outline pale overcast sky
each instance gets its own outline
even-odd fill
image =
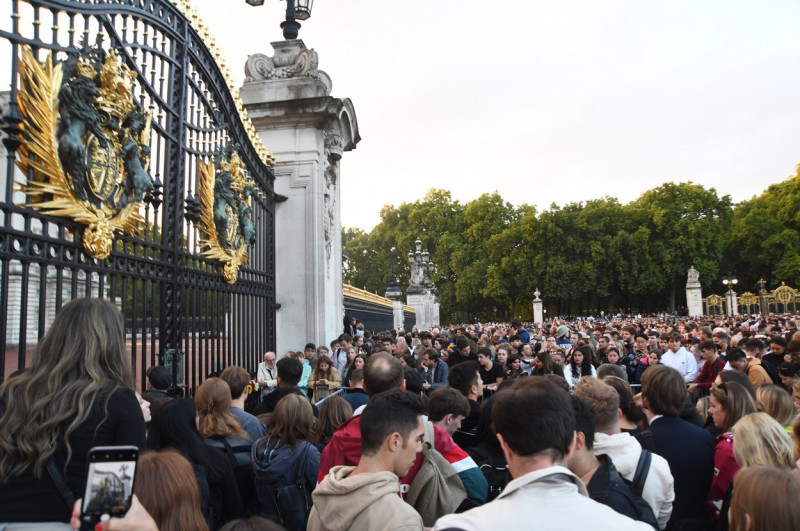
[[[456,200],[466,202],[495,190],[515,205],[526,203],[544,208],[611,195],[626,203],[664,182],[692,180],[742,201],[793,174],[800,155],[800,1],[711,0],[545,1],[489,2],[485,0],[315,0],[311,19],[304,21],[299,37],[319,54],[319,67],[333,78],[333,96],[353,100],[363,141],[341,159],[342,224],[370,230],[379,220],[381,205],[416,201],[431,187],[451,190]],[[272,55],[271,41],[282,40],[279,24],[284,18],[286,2],[267,0],[262,7],[248,6],[244,0],[192,0],[214,33],[238,86],[243,82],[245,57],[256,52]]]
[[[800,2],[794,1],[566,1],[488,2],[484,0],[409,0],[402,2],[367,0],[315,0],[311,19],[304,22],[299,36],[319,53],[319,67],[333,78],[333,96],[353,99],[363,141],[342,159],[342,224],[370,230],[378,221],[381,205],[416,201],[431,187],[450,189],[455,199],[466,202],[494,189],[513,204],[529,203],[540,209],[610,195],[626,202],[665,182],[692,180],[742,201],[793,174],[800,157]],[[272,55],[271,41],[280,40],[285,1],[269,0],[254,9],[241,0],[193,0],[212,26],[237,82],[242,82],[245,56],[259,52]]]

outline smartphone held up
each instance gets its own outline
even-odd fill
[[[111,517],[121,517],[126,514],[131,505],[138,454],[138,448],[134,446],[112,446],[108,447],[94,447],[89,451],[88,464],[81,516],[81,529],[94,529],[98,523]]]

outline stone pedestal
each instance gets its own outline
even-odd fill
[[[350,100],[331,97],[331,78],[319,69],[316,51],[307,49],[301,40],[273,42],[274,56],[255,54],[249,57],[245,67],[246,79],[240,91],[240,97],[262,141],[276,156],[274,192],[280,195],[274,221],[276,240],[275,268],[276,302],[281,305],[276,315],[277,332],[276,349],[280,357],[288,350],[300,350],[305,343],[326,344],[342,332],[343,313],[339,164],[343,152],[354,149],[360,138],[354,109]]]
[[[539,297],[541,294],[538,289],[534,292],[535,298],[533,301],[533,313],[534,323],[539,324],[544,321],[543,316],[543,301]]]
[[[385,295],[386,298],[392,301],[393,317],[393,329],[396,330],[404,329],[405,319],[402,300],[403,294],[401,289],[394,276],[394,260],[392,263],[392,280],[388,283]]]
[[[393,326],[395,330],[405,329],[405,321],[404,310],[402,301],[393,301]]]
[[[699,272],[692,266],[688,271],[686,287],[686,296],[688,313],[690,317],[695,317],[703,314],[702,288],[699,279]]]
[[[726,298],[727,314],[732,317],[738,313],[738,299],[737,294],[733,290],[729,290],[726,294]]]

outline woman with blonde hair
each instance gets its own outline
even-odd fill
[[[231,395],[230,388],[226,382],[220,378],[213,377],[206,380],[197,390],[195,397],[195,405],[199,416],[198,423],[199,431],[207,445],[223,452],[227,457],[234,471],[245,511],[249,513],[255,508],[255,498],[252,475],[250,468],[250,454],[253,442],[231,412]]]
[[[252,450],[252,463],[260,515],[280,523],[291,531],[295,529],[305,529],[307,521],[290,521],[288,516],[281,513],[282,508],[278,494],[283,487],[302,484],[302,492],[293,492],[293,496],[307,496],[307,501],[311,501],[311,492],[316,484],[320,461],[320,451],[312,444],[313,438],[314,417],[311,405],[305,397],[293,393],[284,397],[277,403],[266,435],[257,441]]]
[[[780,425],[784,427],[787,433],[791,433],[790,426],[794,418],[796,413],[792,398],[785,390],[778,386],[773,384],[768,384],[760,387],[756,393],[756,400],[759,411],[763,411],[776,420]]]
[[[768,465],[792,469],[795,465],[793,457],[793,447],[791,438],[774,418],[763,411],[746,415],[740,419],[732,429],[734,438],[733,449],[735,460],[742,467],[757,465]]]
[[[49,330],[37,345],[30,367],[5,381],[0,387],[0,516],[0,522],[69,522],[72,510],[68,495],[76,499],[82,496],[89,449],[95,446],[130,445],[143,448],[145,444],[145,424],[143,414],[133,389],[134,379],[125,344],[123,319],[119,310],[112,303],[99,299],[83,298],[70,301],[59,310]],[[56,486],[58,479],[67,486],[61,492]]]
[[[155,521],[160,531],[181,531],[189,529],[199,531],[207,531],[208,527],[201,508],[201,497],[194,470],[190,462],[174,449],[161,452],[148,452],[140,456],[137,465],[134,492]]]
[[[734,480],[736,485],[732,498],[730,513],[729,531],[753,531],[800,530],[800,504],[796,503],[800,496],[800,476],[781,468],[760,465],[744,468],[737,473]]]

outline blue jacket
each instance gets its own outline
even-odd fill
[[[259,514],[280,523],[278,510],[275,504],[274,493],[280,487],[297,484],[300,479],[300,471],[309,493],[315,488],[320,460],[320,453],[316,446],[306,441],[301,441],[298,445],[296,450],[290,445],[278,446],[278,440],[270,440],[269,436],[265,436],[252,445],[251,462],[259,508]]]
[[[431,391],[436,389],[444,385],[448,385],[449,366],[440,359],[438,359],[436,365],[433,376],[433,380],[431,380],[431,376],[429,372],[425,371],[422,366],[418,367],[417,369],[424,382],[431,384]]]

